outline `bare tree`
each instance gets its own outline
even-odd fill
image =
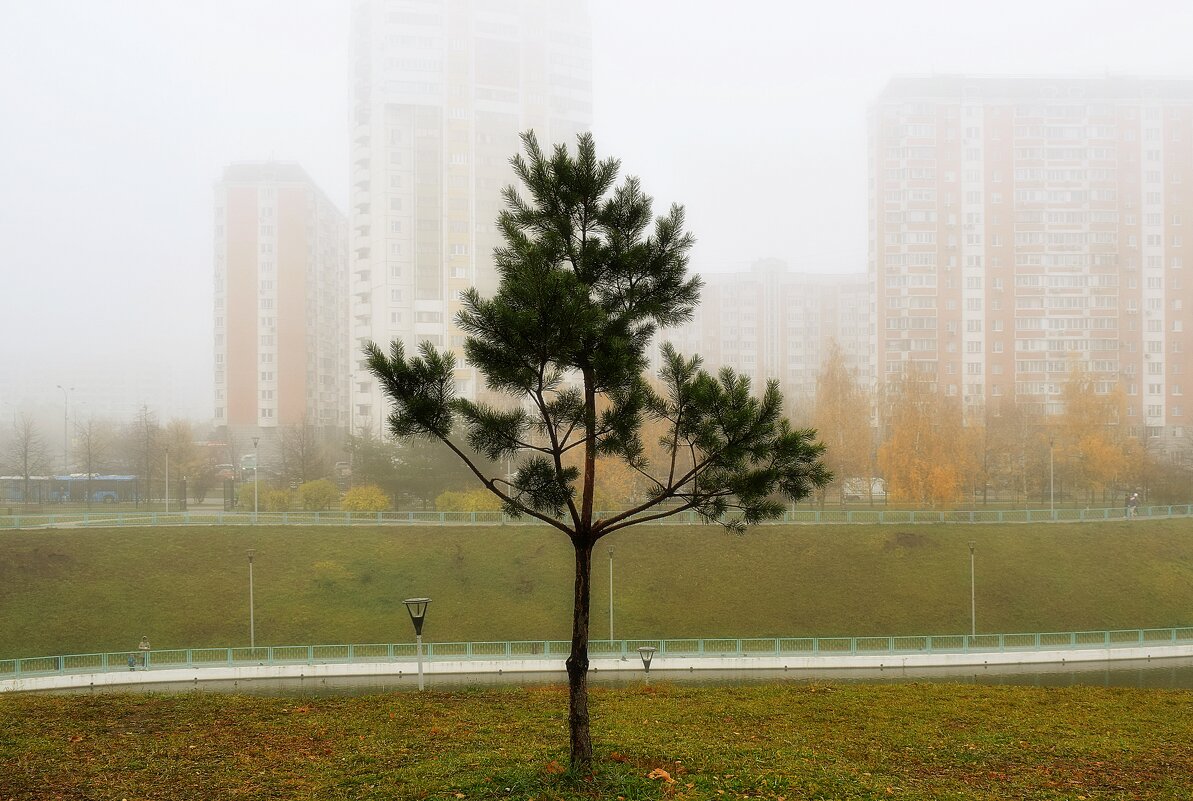
[[[152,476],[159,461],[158,442],[161,432],[155,413],[149,410],[147,406],[142,406],[130,428],[126,443],[132,447],[130,463],[135,464],[137,470],[141,472],[143,489],[142,500],[148,503],[152,496]]]
[[[92,502],[91,481],[93,475],[105,462],[109,455],[113,440],[113,432],[110,425],[90,418],[84,422],[77,422],[75,428],[76,454],[86,474],[86,503],[89,508]]]
[[[280,441],[281,475],[284,482],[290,484],[300,484],[326,477],[331,473],[326,449],[318,430],[304,419],[301,423],[282,428]]]
[[[28,504],[30,495],[30,481],[31,477],[49,469],[49,455],[45,440],[33,419],[24,413],[13,424],[13,435],[9,444],[9,458],[23,480],[22,502]]]

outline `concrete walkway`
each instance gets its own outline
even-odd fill
[[[848,654],[733,656],[655,656],[650,672],[741,671],[760,670],[789,672],[850,669],[889,670],[1022,665],[1054,665],[1193,657],[1193,644],[1156,644],[1133,646],[1069,648],[1050,650],[854,655]],[[374,662],[222,666],[39,675],[0,680],[0,692],[72,690],[152,684],[179,684],[218,681],[247,681],[267,679],[317,679],[343,677],[385,677],[415,681],[417,668],[416,661],[406,659]],[[435,677],[474,674],[503,675],[533,673],[558,676],[559,681],[567,681],[563,658],[507,658],[499,659],[434,660],[424,662],[424,675],[432,684]],[[625,658],[599,657],[591,659],[591,672],[596,675],[612,673],[642,674],[643,667],[636,654]]]

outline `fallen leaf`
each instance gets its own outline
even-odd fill
[[[648,774],[647,778],[652,779],[660,779],[669,784],[674,783],[674,779],[671,777],[670,773],[660,768],[656,768]]]
[[[553,760],[546,765],[546,771],[550,774],[563,774],[564,769],[557,761]]]

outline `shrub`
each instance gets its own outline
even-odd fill
[[[285,512],[290,508],[291,502],[291,498],[289,490],[285,489],[272,489],[262,492],[260,505],[263,510],[269,512]]]
[[[436,511],[453,511],[468,512],[501,510],[501,501],[486,489],[474,489],[465,491],[447,491],[437,496],[435,503]]]
[[[320,479],[299,485],[298,492],[301,505],[304,510],[313,511],[326,510],[339,498],[339,492],[334,483],[326,479]]]
[[[241,512],[245,511],[252,512],[254,508],[254,494],[255,490],[253,482],[249,482],[241,485],[236,488],[236,499],[237,507]]]
[[[375,512],[388,510],[390,506],[388,497],[380,487],[374,484],[355,486],[348,490],[340,504],[342,510],[350,511]]]

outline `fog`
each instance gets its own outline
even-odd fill
[[[344,0],[120,0],[12,0],[0,12],[0,363],[0,413],[62,402],[56,384],[72,384],[77,376],[131,386],[166,416],[210,417],[212,376],[212,185],[228,162],[265,159],[298,161],[344,212],[347,208],[349,153],[348,1]],[[684,202],[698,242],[692,264],[699,271],[741,269],[757,257],[776,257],[811,272],[861,272],[866,259],[866,105],[896,73],[1193,75],[1193,3],[1157,0],[1135,7],[1104,1],[831,3],[594,0],[594,128],[601,151],[618,156],[660,202]]]

